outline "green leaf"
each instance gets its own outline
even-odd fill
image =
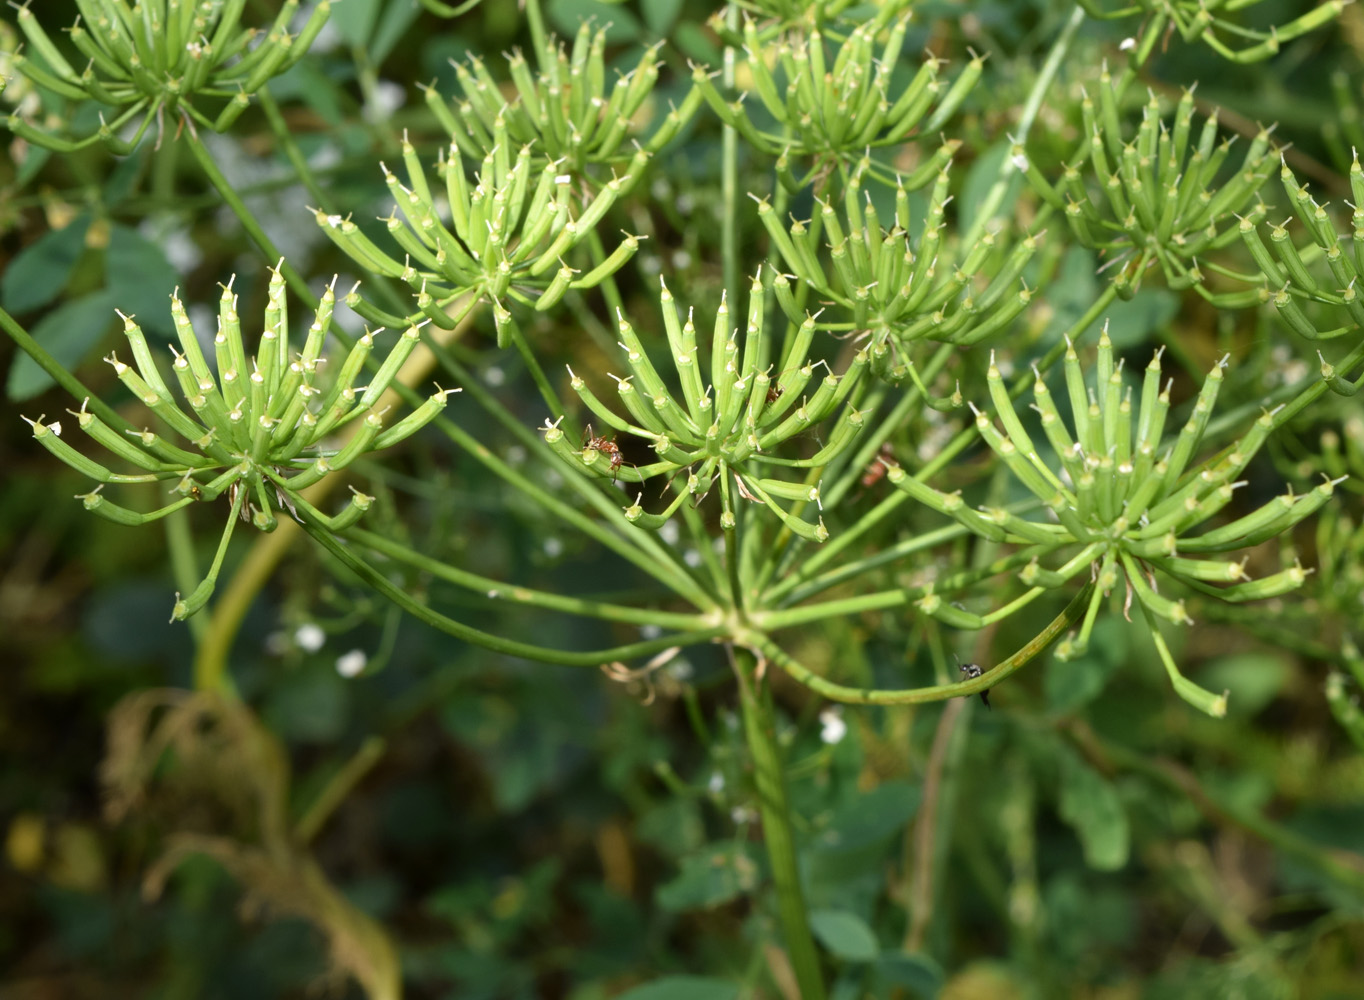
[[[656,889],[656,901],[664,910],[675,911],[713,907],[727,902],[752,890],[758,884],[759,866],[748,845],[724,845],[688,856],[682,860],[680,873],[672,880]]]
[[[866,962],[874,960],[879,953],[879,944],[873,930],[859,917],[851,912],[839,910],[815,910],[809,914],[809,924],[816,938],[833,954],[847,961]]]
[[[689,59],[700,64],[715,66],[719,64],[723,58],[721,50],[715,43],[711,36],[698,24],[684,20],[672,33],[672,40],[680,52]]]
[[[1175,294],[1165,289],[1155,288],[1142,288],[1128,301],[1116,301],[1097,322],[1100,326],[1107,319],[1109,336],[1115,350],[1121,352],[1142,344],[1152,332],[1168,324],[1179,311],[1179,299]]]
[[[1241,718],[1249,718],[1259,713],[1279,694],[1291,677],[1292,669],[1285,657],[1266,652],[1248,652],[1219,658],[1200,669],[1198,676],[1200,684],[1212,690],[1230,690],[1230,711]]]
[[[641,4],[645,22],[652,33],[657,36],[665,37],[673,26],[683,6],[683,0],[649,0]]]
[[[877,844],[901,833],[917,811],[921,796],[920,787],[902,781],[889,781],[856,798],[836,811],[828,825],[816,838],[815,843],[819,850],[838,851],[852,851]]]
[[[369,46],[369,56],[375,66],[383,63],[419,14],[421,9],[415,4],[389,4],[385,9]]]
[[[372,38],[374,25],[379,8],[379,0],[346,0],[346,2],[334,5],[329,20],[351,46],[358,48],[367,46]]]
[[[23,313],[47,304],[54,300],[66,285],[76,263],[84,252],[86,234],[91,222],[91,215],[83,213],[62,229],[49,231],[13,258],[0,278],[0,295],[7,310],[12,313]]]
[[[874,967],[877,980],[882,989],[877,995],[899,995],[898,990],[907,990],[915,1000],[935,1000],[943,985],[946,976],[940,965],[926,954],[883,953],[877,960]],[[893,994],[889,993],[892,988],[898,991]]]
[[[106,260],[106,284],[115,297],[117,307],[126,314],[135,315],[138,323],[144,330],[157,333],[168,338],[175,334],[170,306],[170,296],[178,282],[179,276],[160,247],[132,228],[115,224],[111,228]]]
[[[649,983],[643,984],[618,995],[617,1000],[736,1000],[740,992],[739,985],[726,980],[710,977],[681,975],[664,977]]]
[[[1049,708],[1057,713],[1069,713],[1089,702],[1101,693],[1116,670],[1125,661],[1129,646],[1128,635],[1121,622],[1111,618],[1101,618],[1095,624],[1087,653],[1066,661],[1052,656],[1045,667],[1043,685]]]
[[[106,289],[67,302],[44,317],[31,331],[32,336],[66,369],[76,369],[93,347],[97,345],[117,320],[112,293]],[[53,384],[53,380],[28,354],[18,353],[8,375],[6,394],[12,402],[21,402],[42,393]]]
[[[636,40],[642,35],[642,26],[635,14],[625,8],[597,0],[551,0],[547,7],[547,14],[558,31],[570,37],[574,36],[583,22],[589,21],[606,28],[606,41],[610,44],[625,44]]]
[[[1067,746],[1060,749],[1061,781],[1059,811],[1061,818],[1074,828],[1081,842],[1087,865],[1098,870],[1118,870],[1126,864],[1129,852],[1129,830],[1127,816],[1114,786]]]

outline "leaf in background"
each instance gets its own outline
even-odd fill
[[[816,938],[832,953],[842,959],[854,962],[869,962],[876,958],[880,950],[876,935],[863,919],[850,912],[841,910],[814,910],[809,915],[810,927]]]
[[[116,322],[113,292],[104,289],[70,301],[45,316],[31,331],[32,336],[67,370],[76,369]],[[12,402],[21,402],[42,393],[53,384],[53,379],[28,355],[21,352],[16,355],[8,376],[6,394]]]
[[[606,40],[608,44],[623,44],[635,41],[640,38],[643,29],[636,15],[628,9],[598,0],[550,0],[547,9],[547,14],[557,30],[570,38],[574,36],[583,22],[591,21],[606,28]]]
[[[1118,870],[1126,864],[1129,852],[1129,829],[1125,811],[1114,786],[1068,747],[1063,745],[1059,748],[1061,785],[1059,797],[1059,811],[1061,818],[1074,828],[1081,842],[1086,862],[1090,867],[1101,870]]]
[[[1242,718],[1250,718],[1256,715],[1278,696],[1293,675],[1291,665],[1285,657],[1268,652],[1247,652],[1219,658],[1204,666],[1199,674],[1199,683],[1211,690],[1230,690],[1229,711]]]
[[[759,881],[759,865],[750,845],[723,844],[683,858],[679,875],[656,890],[656,901],[663,909],[671,911],[713,907],[727,902],[754,889]]]
[[[47,304],[54,300],[66,285],[73,269],[85,249],[85,237],[92,220],[88,213],[82,213],[62,229],[48,232],[18,254],[8,264],[0,281],[0,295],[7,310],[12,313],[23,313]]]
[[[175,334],[171,316],[170,297],[179,280],[178,272],[172,267],[162,249],[135,230],[115,223],[111,228],[106,260],[106,284],[114,296],[116,307],[126,314],[136,316],[140,327],[168,338]]]
[[[874,845],[902,832],[917,811],[921,796],[921,788],[902,781],[889,781],[858,797],[836,811],[828,826],[817,836],[815,842],[819,849],[831,851],[851,851]]]
[[[372,38],[369,44],[369,57],[373,65],[377,66],[383,63],[419,14],[421,9],[415,4],[389,4],[385,9]]]
[[[341,34],[350,45],[357,48],[365,47],[372,39],[375,21],[379,10],[379,0],[346,0],[346,2],[334,5],[329,21]]]
[[[877,995],[890,995],[891,988],[906,989],[915,1000],[935,1000],[943,985],[945,974],[937,962],[927,955],[911,954],[883,953],[877,960],[874,967],[877,980],[883,990]]]
[[[668,976],[633,988],[617,996],[617,1000],[737,1000],[741,988],[736,984],[716,977],[684,976]]]
[[[1123,628],[1121,622],[1110,618],[1101,618],[1095,624],[1089,648],[1084,655],[1066,661],[1052,657],[1046,665],[1043,684],[1049,708],[1054,712],[1069,713],[1091,701],[1101,693],[1118,667],[1126,661],[1129,632]]]
[[[660,37],[666,37],[677,18],[683,6],[683,0],[647,0],[641,4],[645,22],[652,33]]]
[[[1124,351],[1140,345],[1154,331],[1168,324],[1179,311],[1179,299],[1173,292],[1158,288],[1143,288],[1137,292],[1130,301],[1115,301],[1101,319],[1095,322],[1101,324],[1107,318],[1109,336],[1116,351]]]
[[[972,226],[985,199],[999,177],[1000,169],[1012,146],[1011,140],[1004,140],[985,150],[973,163],[968,172],[962,193],[959,211],[959,226],[963,232]],[[1009,191],[995,212],[996,216],[1008,216],[1021,188],[1016,172],[1010,172]]]

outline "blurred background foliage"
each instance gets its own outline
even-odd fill
[[[724,658],[701,646],[643,687],[585,671],[500,658],[404,619],[315,548],[298,545],[251,610],[232,654],[232,678],[252,713],[189,699],[160,709],[188,719],[175,760],[144,774],[106,742],[145,691],[190,687],[191,632],[165,622],[174,586],[159,535],[102,523],[68,499],[89,485],[38,448],[18,417],[72,405],[4,338],[0,345],[7,390],[0,427],[0,625],[7,685],[0,701],[0,996],[199,998],[359,996],[367,923],[345,923],[307,875],[314,870],[394,943],[409,997],[597,999],[673,974],[670,985],[632,996],[789,996],[780,957],[757,947],[774,933],[751,777]],[[1314,565],[1306,601],[1241,608],[1195,599],[1179,657],[1205,688],[1231,690],[1229,717],[1212,721],[1171,696],[1145,637],[1108,615],[1083,658],[1038,663],[994,692],[991,713],[975,699],[915,708],[832,709],[774,673],[813,924],[841,998],[1354,998],[1364,995],[1364,758],[1327,705],[1328,667],[1359,633],[1364,417],[1356,400],[1327,395],[1279,436],[1248,490],[1266,499],[1285,478],[1305,489],[1319,472],[1354,474],[1334,506],[1256,562]],[[63,157],[12,142],[0,164],[0,299],[55,355],[116,397],[112,374],[87,364],[113,345],[115,304],[168,337],[167,293],[205,304],[233,271],[244,303],[264,301],[264,272],[241,229],[169,138],[118,159],[97,148]],[[457,92],[452,61],[527,44],[517,5],[491,0],[450,21],[409,0],[344,0],[307,58],[269,86],[305,156],[362,225],[389,206],[376,158],[394,158],[401,132],[439,137],[418,85]],[[551,591],[609,594],[637,581],[435,436],[421,436],[394,461],[359,470],[381,493],[384,528],[497,579],[534,579]],[[1333,26],[1288,43],[1272,62],[1237,67],[1174,35],[1162,41],[1140,82],[1167,97],[1188,81],[1236,132],[1275,120],[1295,171],[1341,199],[1363,91],[1364,17],[1356,4]],[[959,123],[962,218],[982,199],[1008,146],[1006,132],[1068,7],[1042,0],[959,3],[921,2],[906,46],[962,62],[969,46],[992,55]],[[620,285],[636,316],[650,316],[657,272],[698,302],[718,296],[719,128],[703,113],[648,178],[650,199],[615,210],[621,224],[650,238]],[[1141,365],[1161,343],[1184,368],[1185,398],[1214,358],[1235,349],[1242,400],[1309,373],[1316,360],[1286,339],[1269,310],[1224,312],[1153,284],[1110,313],[1115,350]],[[310,202],[254,106],[228,136],[205,135],[217,161],[276,243],[306,275],[353,274],[304,209]],[[686,95],[689,61],[719,65],[721,44],[699,0],[548,0],[551,27],[569,36],[585,16],[608,22],[611,64],[633,67],[642,46],[665,40],[657,107]],[[912,614],[875,614],[831,621],[792,650],[808,665],[848,682],[947,679],[946,639]],[[1028,333],[1043,348],[1086,310],[1103,278],[1088,250],[1066,249]],[[463,358],[530,425],[543,415],[534,387],[484,317],[459,347]],[[570,294],[568,321],[535,327],[536,342],[590,366],[613,346],[600,302]],[[1065,156],[1074,142],[1079,80],[1071,73],[1047,100],[1031,147]],[[1140,21],[1085,23],[1072,62],[1096,66]],[[441,599],[504,635],[531,627],[520,613],[452,591]],[[989,664],[1032,636],[1012,619],[978,637],[973,658]],[[927,458],[965,418],[955,415],[894,449]],[[513,459],[516,445],[470,406],[457,419]],[[1271,0],[1245,14],[1250,24],[1283,24],[1306,8]],[[541,641],[573,647],[590,640],[554,620],[533,622]],[[213,845],[149,885],[166,850]],[[53,30],[74,20],[75,4],[43,0],[37,13]],[[742,245],[765,246],[761,225],[745,215]],[[1342,674],[1335,699],[1346,713],[1359,686]],[[429,578],[393,571],[405,589],[440,590]],[[850,501],[871,507],[885,483]]]

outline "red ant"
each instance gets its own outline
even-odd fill
[[[589,424],[585,430],[586,443],[584,445],[584,450],[595,450],[609,457],[613,485],[617,482],[619,468],[624,464],[624,458],[616,441],[603,436],[593,435],[593,427]]]
[[[868,489],[874,486],[885,476],[889,466],[889,462],[893,462],[894,458],[893,451],[888,443],[883,443],[876,459],[868,466],[861,479],[861,484],[864,489]]]

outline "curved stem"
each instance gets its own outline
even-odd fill
[[[344,545],[327,529],[314,520],[318,512],[305,502],[296,501],[307,518],[302,527],[313,540],[358,576],[369,586],[418,620],[462,640],[501,654],[537,661],[572,666],[598,667],[615,660],[627,660],[651,655],[672,647],[694,645],[723,636],[727,630],[721,626],[593,651],[567,651],[504,638],[463,623],[433,610],[399,587]]]
[[[1034,83],[1025,102],[1014,139],[1018,144],[1023,145],[1040,109],[1043,97],[1054,79],[1076,33],[1086,16],[1083,8],[1077,4],[1053,46]],[[972,246],[977,242],[991,219],[1002,203],[1017,175],[1011,159],[1006,157],[996,180],[978,210],[970,228],[962,241],[964,246]]]
[[[344,537],[385,556],[428,573],[436,578],[482,594],[496,593],[498,598],[518,604],[625,623],[686,630],[707,628],[713,622],[698,615],[670,612],[565,596],[502,582],[460,569],[371,531],[353,528],[341,533]]]
[[[292,290],[311,309],[317,309],[318,299],[302,276],[283,256],[264,231],[220,169],[194,129],[190,127],[184,130],[184,136],[197,163],[209,181],[236,216],[251,239],[270,260],[272,266],[283,260],[281,271]]]
[[[736,648],[731,650],[738,682],[745,737],[752,760],[762,822],[763,837],[776,890],[778,913],[788,956],[803,1000],[822,1000],[826,995],[818,957],[809,927],[807,910],[800,879],[786,785],[785,765],[775,735],[775,720],[770,685],[763,684],[756,657],[750,649]]]
[[[121,431],[132,429],[131,425],[83,384],[75,375],[70,372],[45,349],[4,309],[0,307],[0,325],[20,349],[28,355],[63,389],[76,400],[88,400],[88,409],[107,425]]]
[[[752,640],[758,650],[773,661],[797,682],[831,700],[852,704],[892,705],[929,703],[972,694],[991,688],[1033,659],[1082,616],[1092,585],[1087,585],[1072,600],[1066,609],[1018,651],[979,677],[956,683],[908,689],[855,688],[832,682],[816,674],[795,660],[765,635],[754,635]]]
[[[1025,564],[1049,550],[1041,546],[1032,546],[986,564],[921,586],[877,592],[754,615],[755,622],[769,632],[833,617],[841,617],[905,605],[932,592],[946,594]],[[986,617],[987,622],[1007,615],[1009,605]]]

